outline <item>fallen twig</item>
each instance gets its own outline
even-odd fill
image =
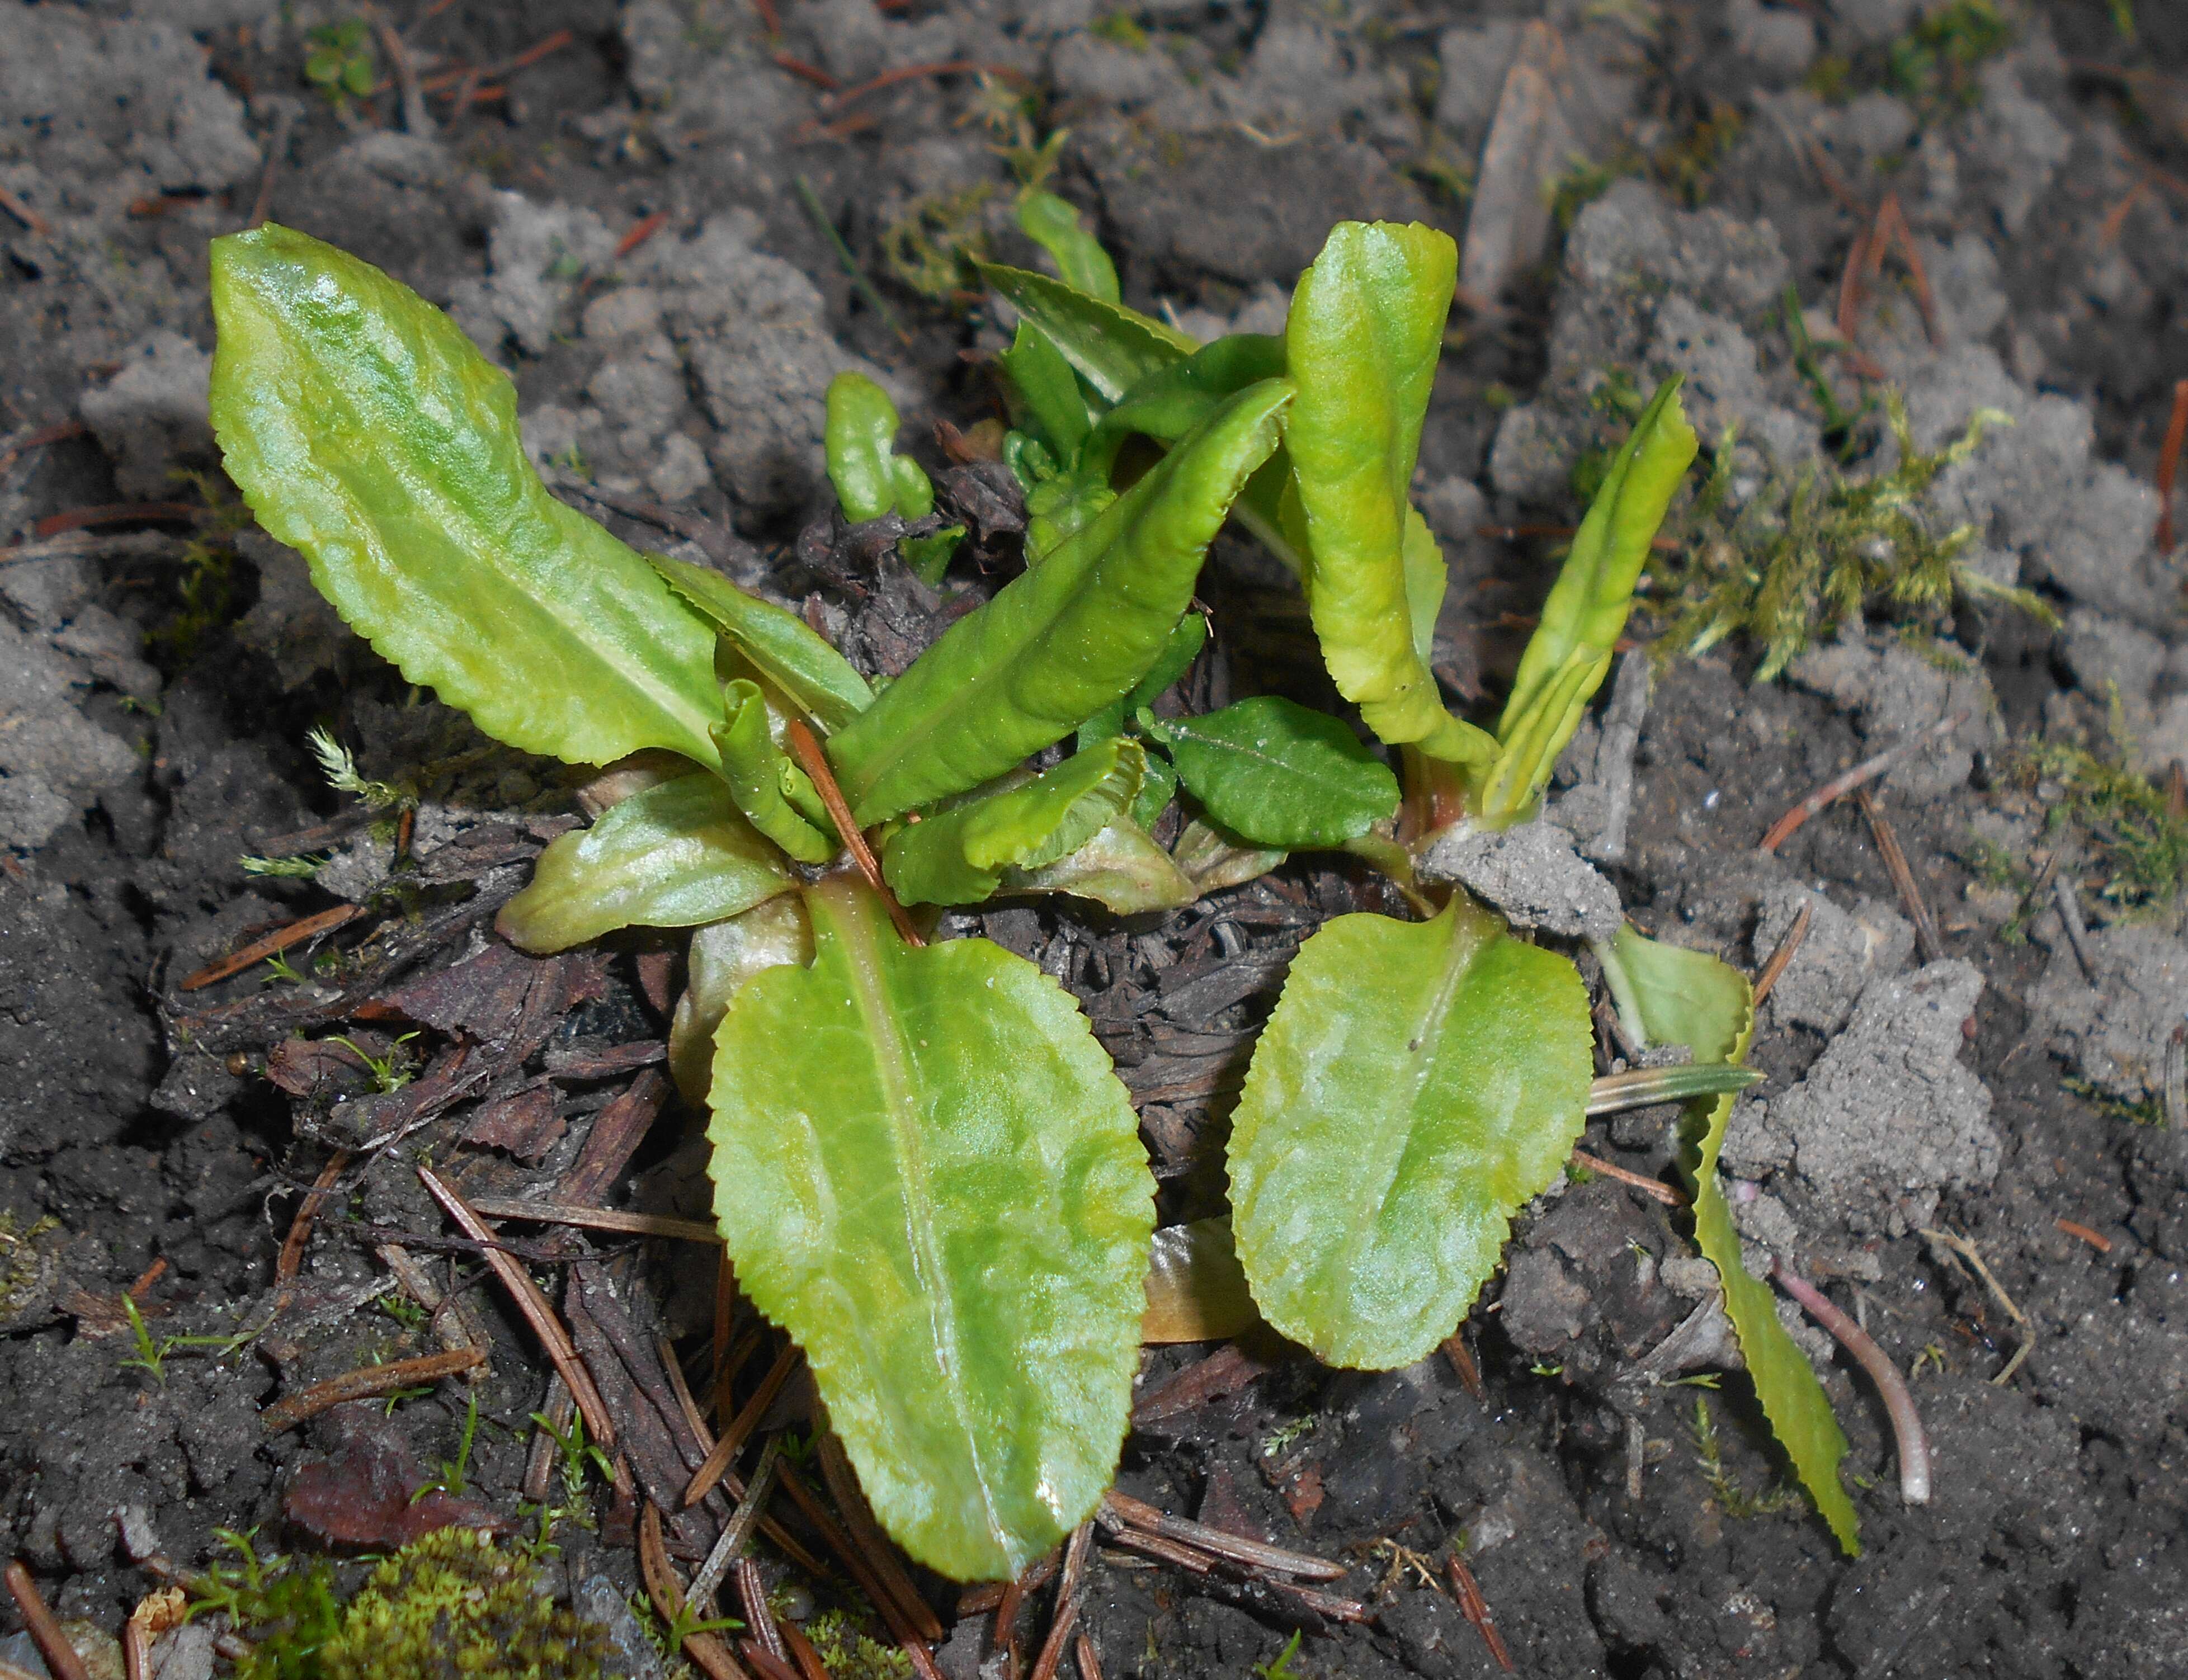
[[[64,510],[38,520],[32,528],[33,539],[41,540],[69,532],[99,526],[129,523],[195,523],[207,510],[200,505],[179,502],[141,502],[93,505]]]
[[[490,1218],[595,1229],[720,1246],[722,1239],[718,1230],[709,1222],[631,1211],[528,1200],[522,1198],[472,1198],[471,1204],[479,1213]]]
[[[1476,1630],[1501,1671],[1510,1672],[1514,1667],[1508,1649],[1494,1624],[1476,1581],[1456,1550],[1447,1556],[1447,1565],[1457,1600],[1463,1613]]]
[[[486,1362],[486,1352],[475,1347],[372,1366],[337,1375],[261,1412],[262,1426],[268,1435],[277,1435],[338,1405],[358,1400],[382,1396],[404,1388],[418,1386],[463,1373]]]
[[[845,1527],[866,1553],[887,1592],[922,1638],[933,1643],[945,1638],[945,1630],[903,1569],[895,1548],[873,1516],[841,1440],[832,1430],[821,1433],[817,1449],[824,1479]]]
[[[403,37],[389,20],[368,3],[364,8],[390,59],[399,94],[404,128],[411,134],[431,138],[438,130],[427,108],[417,71]]]
[[[900,935],[912,946],[923,946],[926,942],[885,881],[879,864],[856,822],[817,739],[802,719],[792,719],[787,725],[786,736],[800,764],[812,781],[860,873],[882,899]]]
[[[1775,987],[1807,936],[1813,921],[1814,904],[1813,899],[1804,899],[1795,918],[1760,972],[1754,984],[1751,995],[1752,1006],[1758,1010]]]
[[[1782,1287],[1858,1361],[1881,1391],[1894,1429],[1900,1466],[1903,1499],[1910,1505],[1927,1504],[1931,1496],[1931,1466],[1926,1437],[1909,1390],[1892,1360],[1868,1333],[1814,1287],[1787,1269],[1781,1260],[1774,1265],[1773,1274]]]
[[[300,1270],[313,1222],[342,1171],[347,1167],[351,1158],[348,1152],[337,1150],[324,1165],[299,1206],[277,1260],[275,1283],[283,1285],[294,1280]]]
[[[1925,963],[1940,961],[1946,955],[1940,930],[1915,878],[1895,831],[1871,789],[1864,785],[1855,789],[1853,798],[1869,825],[1881,855],[1913,923],[1920,956]]]
[[[612,1452],[616,1439],[615,1423],[591,1377],[578,1356],[567,1333],[539,1287],[524,1268],[494,1241],[494,1234],[460,1197],[427,1167],[416,1169],[422,1183],[467,1236],[481,1244],[487,1260],[533,1328],[584,1418],[590,1439],[604,1452]]]
[[[785,71],[829,93],[837,92],[842,87],[840,80],[826,70],[786,52],[776,52],[772,56],[773,62]]]
[[[763,1450],[751,1480],[697,1574],[692,1579],[688,1596],[703,1607],[711,1598],[732,1565],[738,1561],[772,1492],[781,1461],[781,1437],[770,1436]]]
[[[26,1629],[55,1680],[89,1680],[87,1668],[65,1636],[59,1622],[38,1592],[27,1568],[19,1559],[9,1562],[5,1571],[5,1583],[19,1607]]]
[[[656,1611],[665,1626],[674,1626],[685,1609],[685,1596],[667,1555],[660,1509],[649,1499],[645,1502],[638,1526],[637,1549],[642,1579]],[[747,1671],[712,1632],[695,1632],[685,1636],[682,1651],[713,1680],[748,1680]]]
[[[1293,1552],[1245,1538],[1188,1519],[1174,1516],[1113,1489],[1103,1496],[1102,1510],[1119,1523],[1195,1547],[1204,1552],[1270,1572],[1310,1581],[1333,1581],[1350,1573],[1348,1566],[1309,1554]]]
[[[802,1353],[793,1344],[787,1344],[754,1393],[728,1425],[687,1486],[681,1499],[686,1509],[703,1498],[722,1478],[785,1383],[802,1360]],[[718,1395],[718,1408],[725,1409],[725,1400]]]
[[[196,971],[180,982],[179,990],[198,990],[246,969],[262,960],[301,942],[336,929],[364,913],[364,906],[347,903],[279,928],[228,956]]]
[[[2174,545],[2174,505],[2176,477],[2185,443],[2188,444],[2188,378],[2175,383],[2170,415],[2161,448],[2156,475],[2156,488],[2162,507],[2154,539],[2160,554],[2169,554]]]
[[[1085,1520],[1074,1530],[1065,1548],[1063,1564],[1057,1580],[1055,1611],[1051,1626],[1028,1680],[1053,1680],[1085,1603],[1084,1570],[1091,1542],[1092,1522]]]
[[[1674,1187],[1576,1149],[1571,1153],[1571,1161],[1591,1172],[1612,1179],[1650,1197],[1666,1206],[1682,1207],[1687,1204],[1687,1198]]]
[[[613,251],[613,259],[620,261],[643,245],[667,225],[670,215],[665,209],[651,213],[634,224],[618,241]]]
[[[2055,1220],[2055,1226],[2062,1232],[2085,1243],[2101,1254],[2110,1254],[2113,1245],[2111,1240],[2088,1226],[2061,1217]]]
[[[1969,713],[1960,713],[1943,718],[1908,736],[1819,787],[1791,809],[1768,830],[1759,844],[1759,850],[1771,854],[1810,819],[1842,797],[1886,772],[1903,756],[1931,739],[1943,736],[1966,722]]]
[[[2035,1334],[2030,1321],[1993,1273],[1975,1244],[1967,1238],[1946,1230],[1923,1228],[1920,1233],[1927,1240],[1942,1245],[1965,1262],[2021,1330],[2022,1345],[1992,1381],[1993,1386],[2001,1386],[2007,1382],[2029,1355]]]
[[[50,240],[53,236],[53,228],[42,216],[4,185],[0,185],[0,209],[3,209],[30,231],[40,238]]]
[[[2061,872],[2052,881],[2052,897],[2072,954],[2089,984],[2094,987],[2101,984],[2098,970],[2088,946],[2089,935],[2074,882]]]
[[[1599,832],[1586,848],[1588,855],[1599,861],[1615,863],[1625,859],[1634,785],[1634,762],[1653,686],[1654,660],[1644,649],[1621,655],[1604,719],[1593,779],[1604,791],[1605,813]]]
[[[1463,1339],[1463,1325],[1444,1340],[1441,1349],[1468,1394],[1478,1403],[1486,1402],[1486,1391],[1478,1367]]]

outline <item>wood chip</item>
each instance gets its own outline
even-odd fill
[[[380,1397],[403,1389],[430,1384],[484,1364],[487,1355],[477,1347],[372,1366],[338,1375],[261,1412],[262,1428],[268,1435],[277,1435],[336,1406],[357,1400]]]

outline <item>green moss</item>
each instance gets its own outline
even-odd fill
[[[911,1656],[902,1648],[879,1643],[841,1609],[831,1609],[813,1618],[804,1629],[832,1680],[900,1680],[912,1672]]]
[[[2129,918],[2164,913],[2176,904],[2188,879],[2188,815],[2176,810],[2163,788],[2132,767],[2136,750],[2115,693],[2111,713],[2109,750],[2101,753],[2070,742],[2044,741],[2024,752],[2015,764],[2014,776],[2046,803],[2046,826],[2059,841],[2078,840],[2088,855],[2082,880],[2117,913]]]
[[[1981,93],[1973,74],[1982,63],[2007,49],[2013,32],[1993,0],[1951,0],[1951,3],[1933,7],[1889,48],[1886,82],[1890,89],[1927,112],[1970,109],[1978,102]]]
[[[24,1226],[14,1213],[0,1210],[0,1323],[25,1311],[46,1284],[51,1266],[40,1240],[60,1228],[59,1220],[48,1215]]]
[[[990,183],[978,183],[956,192],[928,195],[914,201],[902,217],[883,230],[879,241],[884,261],[892,276],[922,296],[938,300],[948,299],[965,285],[967,259],[984,259],[988,254],[985,207],[995,189]]]
[[[1859,479],[1812,465],[1790,478],[1779,474],[1736,508],[1728,507],[1735,439],[1729,429],[1718,446],[1711,474],[1676,548],[1653,553],[1646,573],[1649,611],[1664,629],[1660,648],[1695,653],[1738,634],[1765,646],[1757,680],[1774,679],[1805,648],[1875,612],[1931,633],[1962,595],[2002,598],[2050,622],[2050,610],[2028,591],[2003,588],[1967,567],[1962,556],[1976,536],[1971,526],[1936,534],[1922,517],[1918,504],[1941,471],[1975,453],[1987,428],[2005,418],[1989,409],[1976,413],[1961,437],[1934,454],[1915,449],[1902,403],[1895,393],[1885,400],[1899,463],[1891,472]]]
[[[252,1654],[238,1666],[238,1680],[599,1680],[606,1636],[547,1596],[535,1564],[519,1553],[501,1552],[485,1531],[450,1527],[433,1533],[382,1561],[347,1607],[338,1604],[332,1573],[326,1563],[257,1558],[249,1535],[221,1534],[237,1561],[217,1566],[195,1583],[192,1614],[222,1613],[252,1644]]]
[[[1102,15],[1088,27],[1089,35],[1135,52],[1145,52],[1151,43],[1148,32],[1128,11],[1118,10]]]

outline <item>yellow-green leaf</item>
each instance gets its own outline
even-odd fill
[[[1142,1315],[1153,1187],[1127,1096],[1074,1003],[1034,965],[981,939],[908,947],[868,888],[840,876],[808,889],[815,944],[810,968],[770,968],[744,983],[718,1033],[710,1136],[718,1221],[742,1288],[799,1342],[876,1516],[913,1558],[957,1580],[1010,1579],[1086,1518],[1110,1482],[1128,1419]]]
[[[1198,347],[1196,341],[1157,320],[1043,274],[1002,265],[980,264],[978,269],[987,284],[1041,329],[1069,362],[1106,401],[1115,403],[1143,378],[1184,358]]]
[[[737,807],[757,830],[801,863],[824,864],[835,855],[838,843],[832,831],[825,832],[793,809],[784,792],[785,783],[797,770],[772,737],[768,707],[758,684],[739,678],[724,685],[725,722],[716,725],[712,734],[721,753],[723,777]]]
[[[1593,1067],[1588,999],[1571,962],[1508,936],[1500,919],[1461,896],[1425,924],[1356,914],[1328,922],[1302,945],[1254,1056],[1233,1119],[1228,1153],[1236,1245],[1261,1315],[1330,1365],[1388,1369],[1422,1359],[1455,1329],[1500,1257],[1513,1213],[1557,1175],[1580,1133]]]
[[[1121,295],[1114,265],[1096,237],[1083,227],[1078,208],[1055,194],[1030,187],[1020,194],[1016,214],[1022,230],[1046,250],[1057,264],[1063,282],[1082,293],[1114,306]]]
[[[1848,1445],[1807,1357],[1783,1328],[1768,1285],[1748,1274],[1742,1261],[1740,1237],[1718,1181],[1716,1164],[1736,1096],[1726,1094],[1690,1104],[1684,1164],[1691,1181],[1697,1246],[1717,1270],[1749,1375],[1771,1428],[1839,1542],[1849,1555],[1858,1554],[1858,1515],[1838,1476]],[[1745,1057],[1753,1026],[1752,995],[1743,974],[1711,956],[1647,939],[1628,924],[1610,944],[1607,970],[1622,1011],[1632,1009],[1650,1042],[1686,1046],[1698,1063],[1737,1063]]]
[[[1457,250],[1448,236],[1421,224],[1339,223],[1296,289],[1285,335],[1289,367],[1301,392],[1288,419],[1285,443],[1293,467],[1310,609],[1326,663],[1340,693],[1360,705],[1371,729],[1391,743],[1426,741],[1446,733],[1447,714],[1413,635],[1413,600],[1422,590],[1406,563],[1410,484],[1457,274]]]
[[[862,375],[847,370],[833,377],[826,398],[825,440],[826,470],[845,516],[854,521],[871,521],[894,510],[909,521],[922,518],[932,510],[934,498],[930,480],[915,461],[894,452],[899,417],[893,403],[883,388]]]
[[[264,529],[305,555],[314,583],[347,622],[408,677],[469,713],[486,733],[522,749],[581,763],[606,764],[646,747],[668,748],[711,767],[717,760],[707,729],[719,716],[708,627],[659,582],[641,556],[548,493],[522,448],[512,384],[447,316],[381,271],[325,243],[271,223],[212,242],[211,299],[218,334],[211,389],[211,417],[228,471]]]
[[[666,556],[648,555],[648,561],[672,590],[719,629],[741,657],[815,722],[823,734],[834,733],[873,702],[873,692],[863,676],[831,645],[794,613],[742,589],[719,572]]]
[[[533,952],[562,950],[623,927],[694,927],[732,916],[797,884],[778,850],[738,812],[725,784],[712,774],[685,775],[652,786],[617,803],[589,827],[556,837],[539,858],[533,882],[503,907],[496,926],[513,944]]]

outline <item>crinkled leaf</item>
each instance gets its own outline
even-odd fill
[[[650,555],[651,565],[672,589],[718,628],[745,659],[826,733],[836,732],[872,702],[873,693],[864,678],[834,648],[794,613],[742,590],[718,572],[663,556]]]
[[[970,798],[894,831],[885,844],[883,859],[885,877],[900,900],[909,903],[973,903],[993,894],[1006,867],[1038,871],[1081,847],[1127,809],[1137,792],[1147,758],[1139,743],[1116,737],[1080,753],[1016,786]]]
[[[826,863],[837,851],[837,841],[793,809],[784,795],[785,773],[793,767],[770,734],[768,708],[758,684],[739,678],[724,686],[726,720],[712,731],[721,756],[722,775],[739,809],[759,832],[802,863]]]
[[[1182,437],[1225,400],[1261,380],[1285,376],[1285,341],[1272,335],[1229,335],[1202,347],[1189,356],[1141,380],[1096,425],[1085,452],[1083,468],[1107,474],[1125,440],[1136,434],[1168,445]]]
[[[1461,896],[1426,924],[1356,914],[1328,922],[1301,947],[1255,1051],[1233,1119],[1228,1153],[1237,1248],[1263,1316],[1332,1365],[1369,1368],[1398,1367],[1424,1356],[1456,1328],[1498,1260],[1513,1213],[1557,1175],[1581,1130],[1593,1063],[1587,992],[1569,960],[1508,936],[1500,919]]]
[[[1211,893],[1252,881],[1276,868],[1289,854],[1282,848],[1259,847],[1198,818],[1187,823],[1175,843],[1171,854],[1177,867],[1191,881],[1199,894]]]
[[[980,264],[980,273],[990,286],[1043,330],[1061,353],[1100,396],[1113,403],[1147,376],[1190,354],[1198,346],[1192,338],[1148,316],[1094,296],[1046,275],[1001,265]]]
[[[860,374],[847,371],[836,375],[826,390],[825,439],[826,470],[846,518],[856,523],[877,519],[894,510],[909,521],[922,518],[933,510],[932,484],[916,462],[894,451],[899,419],[893,401],[877,384]]]
[[[1149,706],[1179,679],[1205,646],[1210,630],[1205,615],[1189,612],[1173,629],[1153,667],[1127,694],[1102,709],[1079,727],[1075,742],[1080,750],[1122,732],[1125,719],[1135,715],[1141,708]]]
[[[806,965],[812,960],[812,929],[801,894],[785,892],[727,920],[695,928],[688,947],[686,987],[674,1006],[668,1043],[668,1067],[680,1091],[696,1110],[705,1108],[711,1080],[714,1034],[731,999],[746,981],[765,968],[788,964]]]
[[[827,751],[859,822],[868,825],[984,782],[1060,738],[1134,685],[1155,663],[1189,602],[1203,559],[1242,483],[1273,448],[1278,415],[1292,393],[1281,381],[1244,391],[1213,414],[1091,522],[950,629],[868,708],[828,741]]]
[[[1056,194],[1030,188],[1019,196],[1016,217],[1022,229],[1045,250],[1057,263],[1063,280],[1080,292],[1114,306],[1121,295],[1114,265],[1096,237],[1082,226],[1079,210]]]
[[[1501,744],[1493,770],[1475,803],[1478,820],[1517,820],[1532,811],[1587,703],[1601,685],[1630,611],[1634,585],[1668,505],[1698,451],[1696,435],[1682,411],[1677,375],[1662,385],[1618,451],[1585,517],[1521,660],[1497,735]]]
[[[496,927],[511,943],[533,953],[562,950],[623,927],[694,927],[732,916],[796,884],[779,851],[740,815],[725,783],[711,774],[681,776],[640,792],[608,809],[590,827],[556,837],[539,858],[532,883],[503,906]]]
[[[710,1135],[718,1221],[742,1290],[803,1346],[822,1399],[877,1518],[912,1557],[956,1580],[1008,1579],[1070,1531],[1109,1486],[1128,1419],[1142,1313],[1153,1187],[1128,1097],[1076,1005],[1035,966],[982,939],[908,947],[867,888],[841,877],[808,889],[815,939],[810,968],[771,968],[745,982],[718,1034]]]
[[[1051,865],[1035,870],[1005,869],[999,890],[1010,894],[1062,894],[1097,902],[1119,916],[1176,909],[1195,901],[1201,891],[1134,817],[1122,815],[1081,847]],[[1151,758],[1148,768],[1152,777],[1157,767]]]
[[[1690,1105],[1684,1162],[1691,1182],[1697,1246],[1716,1268],[1745,1362],[1769,1425],[1844,1551],[1858,1554],[1858,1515],[1840,1480],[1839,1467],[1849,1446],[1808,1359],[1780,1323],[1769,1286],[1748,1273],[1741,1260],[1740,1240],[1717,1178],[1717,1162],[1736,1097],[1728,1094]],[[1630,1000],[1650,1041],[1687,1046],[1697,1063],[1738,1063],[1745,1054],[1753,1027],[1751,994],[1744,975],[1710,955],[1650,941],[1627,925],[1610,944],[1623,1006]]]
[[[1276,696],[1249,698],[1209,714],[1164,722],[1142,712],[1140,724],[1166,748],[1181,783],[1218,822],[1249,843],[1291,849],[1339,846],[1396,813],[1401,798],[1395,774],[1365,748],[1341,720]]]
[[[1227,1339],[1243,1333],[1260,1320],[1242,1267],[1238,1260],[1228,1217],[1215,1217],[1159,1228],[1153,1236],[1146,1286],[1147,1306],[1141,1331],[1144,1344],[1165,1344]]]
[[[716,757],[706,731],[718,713],[708,627],[663,586],[640,555],[548,492],[522,447],[513,385],[445,314],[375,267],[309,237],[271,223],[212,242],[211,297],[218,331],[210,412],[228,469],[263,528],[305,555],[315,584],[348,623],[414,682],[428,685],[499,741],[572,762],[606,764],[646,747],[668,748],[711,767]]]
[[[1307,585],[1311,617],[1332,679],[1382,739],[1437,752],[1455,732],[1414,638],[1413,599],[1422,593],[1418,564],[1407,565],[1409,488],[1456,278],[1457,250],[1448,236],[1421,224],[1339,223],[1296,289],[1286,329],[1287,360],[1301,391],[1286,424],[1298,511],[1294,528],[1310,557]]]
[[[1012,347],[997,358],[1017,394],[1022,420],[1029,420],[1056,464],[1073,462],[1093,425],[1086,399],[1072,367],[1050,338],[1029,319],[1022,318],[1017,324]]]

